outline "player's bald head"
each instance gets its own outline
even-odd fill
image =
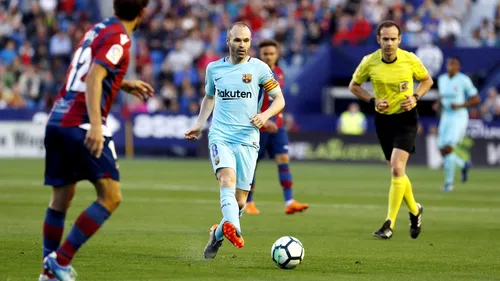
[[[231,38],[238,37],[251,38],[251,30],[249,26],[246,23],[242,22],[235,22],[228,28],[227,33],[227,37],[230,41]]]

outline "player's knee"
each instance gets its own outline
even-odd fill
[[[241,198],[237,198],[238,205],[240,210],[245,207],[247,200],[246,196],[245,198],[239,197]]]
[[[112,212],[117,209],[120,204],[122,200],[122,194],[119,190],[115,192],[107,192],[99,196],[98,201],[107,209],[111,212]]]
[[[453,152],[453,147],[449,146],[446,146],[440,149],[440,151],[442,156],[445,156]]]
[[[111,212],[117,209],[120,204],[122,200],[122,194],[119,185],[119,183],[113,180],[109,179],[103,179],[99,180],[96,186],[98,194],[98,202]]]
[[[278,165],[288,164],[289,162],[289,158],[288,154],[279,154],[275,156],[276,161]]]
[[[217,177],[219,181],[219,186],[222,187],[231,187],[235,188],[236,184],[236,176],[234,170],[230,168],[224,168],[217,171]]]

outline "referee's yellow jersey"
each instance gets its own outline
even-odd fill
[[[380,99],[386,99],[389,104],[388,112],[379,112],[385,114],[396,114],[404,112],[400,105],[405,98],[405,95],[411,96],[415,93],[413,79],[422,80],[429,74],[427,70],[420,60],[414,53],[399,49],[397,51],[397,59],[391,63],[387,63],[382,60],[382,52],[380,49],[364,57],[353,75],[353,81],[358,84],[363,84],[369,77],[373,86],[375,98]]]

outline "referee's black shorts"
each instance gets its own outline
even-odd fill
[[[376,132],[386,159],[390,161],[392,152],[394,148],[398,148],[411,154],[415,152],[415,143],[418,127],[418,113],[415,107],[410,111],[397,114],[393,114],[389,115],[376,112],[375,117],[375,122]]]

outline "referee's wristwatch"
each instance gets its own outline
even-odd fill
[[[420,96],[419,95],[415,93],[415,94],[412,95],[415,97],[417,103],[420,99]]]

